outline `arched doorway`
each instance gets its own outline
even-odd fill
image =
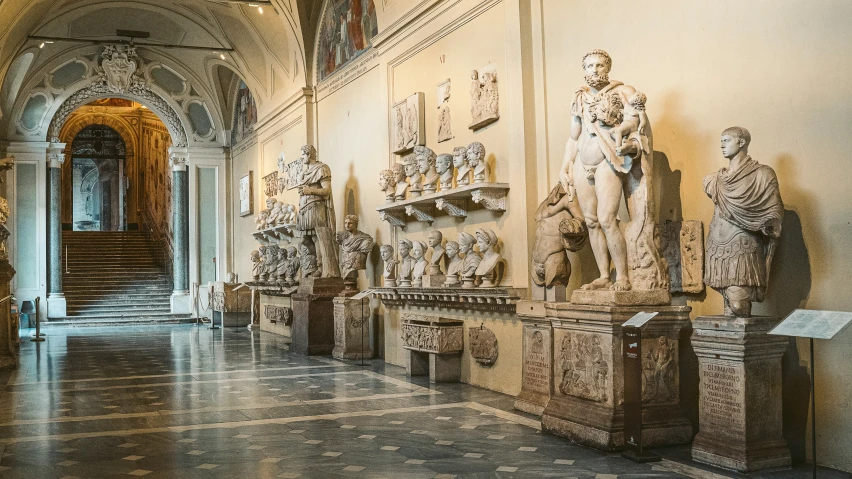
[[[124,231],[126,226],[125,193],[126,189],[125,162],[126,147],[120,134],[108,126],[98,124],[89,126],[80,131],[73,140],[71,150],[72,174],[70,180],[72,184],[72,210],[74,231]]]

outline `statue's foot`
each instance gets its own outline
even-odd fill
[[[611,287],[612,285],[611,281],[607,278],[599,278],[584,286],[580,289],[587,290],[598,290],[607,289]]]
[[[615,284],[614,284],[609,288],[613,291],[631,291],[632,287],[628,279],[622,279],[621,280],[617,280]]]

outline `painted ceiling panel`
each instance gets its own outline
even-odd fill
[[[186,34],[185,29],[162,14],[146,10],[127,8],[104,8],[96,11],[95,13],[83,16],[71,22],[69,29],[70,35],[74,37],[107,37],[114,38],[116,29],[149,31],[152,37],[147,41],[154,41],[170,43],[180,43]]]

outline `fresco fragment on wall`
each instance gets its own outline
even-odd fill
[[[356,58],[371,47],[373,37],[378,34],[378,26],[376,14],[376,8],[373,0],[328,0],[321,22],[321,29],[317,59],[317,74],[320,81],[326,78],[339,68]]]
[[[238,85],[235,100],[234,116],[232,126],[232,137],[231,145],[236,145],[240,143],[252,133],[258,117],[256,104],[252,94],[246,84],[241,80]]]

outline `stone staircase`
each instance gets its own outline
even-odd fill
[[[190,315],[171,315],[170,310],[170,298],[172,291],[172,279],[160,262],[157,247],[142,231],[114,232],[79,232],[63,231],[63,288],[67,303],[67,316],[63,318],[50,318],[51,323],[75,324],[92,323],[100,326],[106,323],[118,323],[181,322],[189,319]]]

